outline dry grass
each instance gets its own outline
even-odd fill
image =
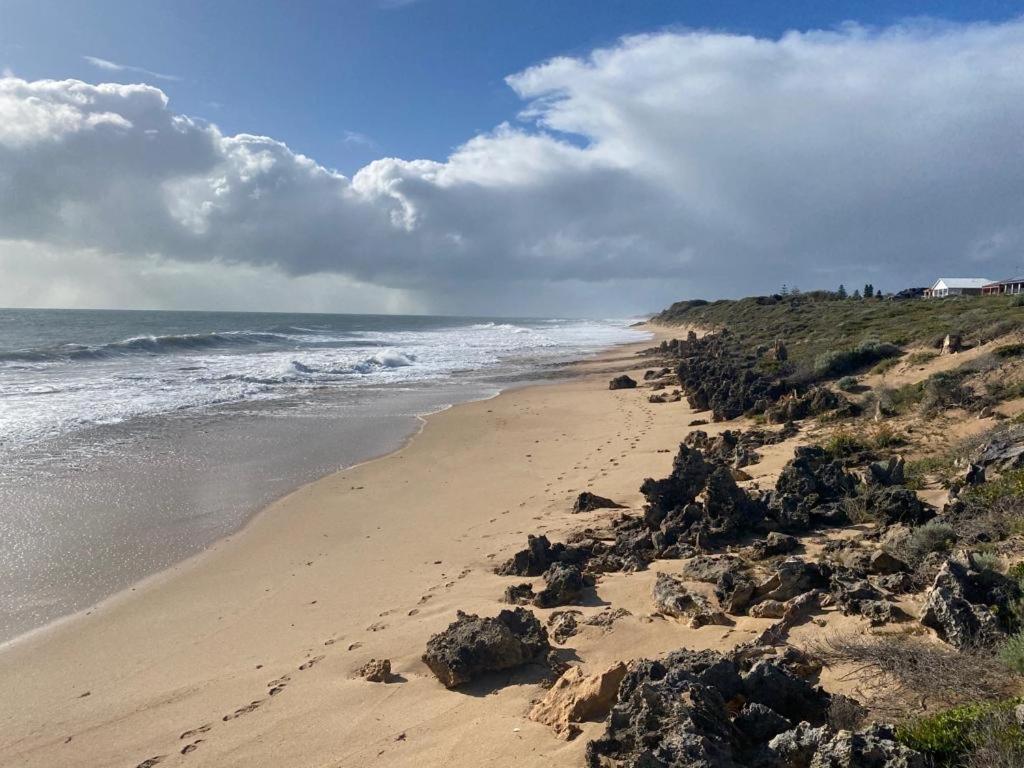
[[[957,651],[945,646],[906,634],[863,635],[835,634],[815,642],[807,650],[829,667],[845,668],[842,679],[854,681],[858,686],[858,692],[872,710],[901,719],[913,713],[946,708],[972,702],[1000,700],[1015,693],[1020,686],[991,649],[979,648]]]

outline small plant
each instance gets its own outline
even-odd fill
[[[905,545],[906,553],[912,564],[920,563],[931,552],[948,552],[956,541],[957,537],[953,528],[949,524],[932,521],[916,528],[910,535]]]
[[[952,768],[959,765],[977,744],[976,735],[980,727],[993,716],[1012,710],[1019,702],[1018,698],[994,703],[973,703],[957,707],[931,716],[919,718],[896,729],[897,740],[909,747],[930,756],[936,768]],[[1007,736],[1019,742],[1024,742],[1024,732],[1017,728],[1015,734]]]
[[[870,373],[878,375],[882,375],[897,365],[899,361],[897,358],[889,358],[884,360],[883,360],[871,368]]]
[[[857,435],[848,430],[840,429],[831,434],[822,446],[833,458],[843,458],[855,455],[865,450],[867,446],[864,443]]]
[[[855,390],[859,383],[857,377],[853,376],[845,376],[840,378],[836,386],[842,391],[847,392],[851,392]]]
[[[1014,343],[998,347],[991,351],[995,357],[1002,359],[1010,359],[1024,356],[1024,343]]]
[[[1018,674],[1024,674],[1024,632],[1018,632],[1010,637],[1003,645],[1000,649],[999,654],[1000,659],[1005,665]]]
[[[905,438],[899,433],[889,424],[883,422],[876,426],[871,437],[871,443],[874,448],[879,449],[893,448],[902,445],[906,442]]]
[[[973,561],[976,567],[983,571],[988,571],[999,574],[1003,573],[1004,569],[1004,564],[1001,558],[993,552],[983,552],[974,553]]]

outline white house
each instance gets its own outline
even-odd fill
[[[983,288],[993,282],[986,278],[939,278],[925,293],[926,297],[939,298],[950,296],[971,295],[981,295]]]

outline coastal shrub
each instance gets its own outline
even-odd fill
[[[921,403],[924,397],[924,382],[918,382],[884,390],[881,395],[883,400],[895,414],[904,414],[908,413]]]
[[[850,679],[855,681],[865,700],[871,707],[907,711],[908,707],[948,708],[970,703],[999,701],[1018,692],[1018,681],[1008,674],[1005,666],[990,648],[976,646],[958,650],[905,633],[894,632],[876,635],[856,633],[837,633],[809,642],[807,650],[828,667],[842,666],[851,670]]]
[[[1010,637],[999,650],[999,658],[1005,665],[1018,674],[1024,674],[1024,632],[1018,632]]]
[[[977,335],[978,342],[987,343],[1010,333],[1020,327],[1020,322],[1016,319],[1007,318],[998,320],[980,329]]]
[[[992,350],[992,354],[999,359],[1011,359],[1024,356],[1024,343],[1014,343],[1000,346]]]
[[[870,441],[872,446],[877,449],[883,449],[897,447],[906,443],[905,437],[901,434],[891,425],[883,422],[879,424],[875,427]]]
[[[867,448],[866,444],[855,434],[849,430],[839,429],[832,433],[821,446],[834,458],[845,458],[862,452]]]
[[[967,488],[961,496],[966,503],[973,503],[977,505],[989,506],[1003,499],[1024,500],[1024,468],[1007,472],[1000,476],[985,483]]]
[[[926,413],[932,413],[949,408],[965,408],[970,406],[974,398],[972,391],[963,383],[967,372],[955,370],[938,372],[927,378],[923,383],[921,402],[922,410]]]
[[[927,480],[931,477],[935,478],[944,488],[949,486],[956,472],[953,460],[949,455],[937,455],[915,459],[907,462],[905,466],[905,484],[915,490],[923,488]]]
[[[898,741],[928,756],[937,768],[953,768],[960,765],[983,740],[985,734],[983,729],[997,718],[996,722],[1004,721],[999,715],[1011,712],[1021,700],[1010,699],[999,702],[983,702],[967,704],[925,717],[918,718],[897,728],[896,735]],[[1006,727],[1003,736],[1020,747],[1024,746],[1024,732],[1014,722],[1012,730]]]
[[[983,551],[974,554],[973,560],[976,567],[983,571],[989,571],[993,573],[1002,573],[1004,569],[1004,564],[1001,558],[993,552],[989,551]]]
[[[907,540],[905,546],[905,555],[913,566],[919,563],[929,554],[933,552],[949,552],[958,537],[952,526],[946,523],[931,521],[914,529]]]
[[[970,750],[964,761],[965,768],[1021,768],[1024,764],[1024,745],[1021,738],[1021,728],[1017,720],[1015,711],[1011,709],[999,709],[982,718],[972,733]]]
[[[1017,295],[1012,299],[1009,306],[1015,308],[1020,307],[1024,307],[1024,295]]]
[[[846,392],[850,392],[856,389],[859,383],[857,378],[853,376],[844,376],[838,381],[836,386],[842,391]]]
[[[822,377],[837,376],[849,373],[872,365],[883,359],[893,358],[900,354],[900,349],[896,345],[876,340],[866,340],[853,349],[831,351],[823,353],[816,358],[814,367],[815,373]]]

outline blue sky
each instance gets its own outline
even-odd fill
[[[848,20],[881,27],[908,17],[926,15],[950,21],[1007,19],[1024,11],[1024,3],[987,0],[928,2],[893,1],[738,0],[412,0],[348,0],[270,3],[233,0],[89,0],[0,0],[0,65],[27,79],[76,77],[88,81],[151,82],[168,93],[176,111],[212,120],[227,133],[249,132],[279,138],[293,149],[350,175],[372,159],[382,156],[443,160],[456,145],[515,116],[522,104],[503,78],[555,55],[580,55],[615,42],[622,35],[676,27],[693,27],[772,37],[791,29],[829,28]],[[162,80],[135,70],[109,71],[88,64],[85,55],[180,78]]]
[[[318,2],[0,0],[0,305],[605,316],[657,310],[675,299],[728,297],[775,291],[784,283],[805,289],[872,284],[885,292],[929,284],[939,275],[995,278],[1021,272],[1024,234],[1024,2],[618,1],[359,0]]]

